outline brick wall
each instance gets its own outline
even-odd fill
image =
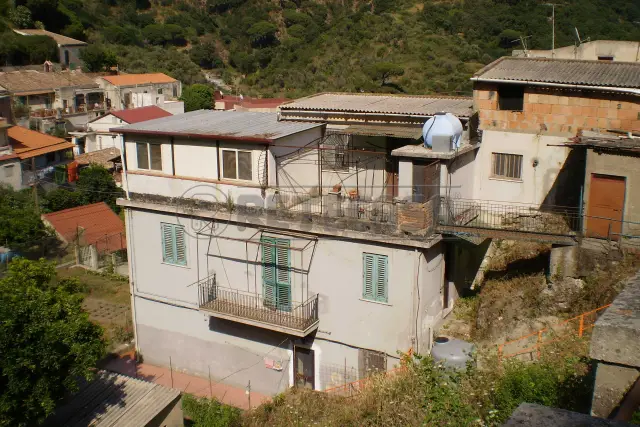
[[[590,130],[619,129],[627,131],[640,130],[640,98],[614,93],[585,92],[577,90],[562,90],[528,86],[525,90],[523,112],[498,110],[498,85],[482,83],[476,83],[474,90],[474,107],[479,112],[480,128],[486,130],[518,130],[525,131],[575,134],[581,129]]]

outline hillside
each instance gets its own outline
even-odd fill
[[[210,69],[247,95],[296,97],[319,91],[384,91],[418,93],[470,94],[469,76],[481,66],[519,47],[518,36],[526,36],[530,48],[549,48],[551,44],[551,9],[541,1],[525,0],[372,0],[368,2],[345,0],[16,0],[17,9],[11,8],[9,0],[0,0],[0,29],[41,25],[49,30],[95,43],[89,67],[96,68],[117,61],[121,69],[131,72],[164,71],[188,84],[206,81],[200,69]],[[626,0],[569,0],[556,9],[556,46],[574,44],[574,27],[578,27],[582,38],[640,40],[640,3]],[[3,63],[26,62],[34,55],[16,57],[9,51],[17,43],[6,33],[0,36],[0,59]]]

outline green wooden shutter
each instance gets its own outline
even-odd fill
[[[375,255],[364,253],[363,256],[363,299],[374,299],[374,289],[375,285],[374,281],[375,259]]]
[[[290,241],[286,239],[275,239],[276,243],[279,247],[274,247],[275,257],[277,263],[276,274],[277,293],[276,296],[279,309],[289,311],[291,310],[291,295],[290,272]]]
[[[263,292],[264,302],[266,305],[273,306],[276,304],[276,264],[274,247],[270,245],[275,244],[276,239],[269,237],[262,237],[260,242],[268,244],[261,245],[262,251],[262,265],[263,287]]]
[[[380,255],[364,253],[363,256],[363,298],[376,301],[384,302],[388,302],[388,258],[384,255]]]
[[[168,263],[175,263],[175,253],[173,241],[173,226],[170,224],[166,224],[162,223],[161,226],[162,242],[163,258],[163,262]]]
[[[376,277],[375,298],[377,301],[386,302],[388,301],[388,260],[387,256],[379,255],[377,257],[376,273]]]
[[[187,263],[186,251],[185,234],[184,227],[182,226],[174,225],[174,236],[175,258],[175,263],[181,265],[186,265]]]

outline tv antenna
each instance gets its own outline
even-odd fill
[[[576,37],[577,41],[577,46],[580,46],[582,44],[582,40],[581,40],[579,32],[577,28],[578,27],[574,27]]]
[[[524,56],[527,57],[529,56],[529,53],[527,45],[527,39],[531,38],[533,36],[532,35],[524,37],[522,36],[515,40],[512,40],[511,43],[513,43],[520,42],[523,48]]]
[[[547,6],[551,6],[552,8],[552,58],[556,57],[555,56],[555,10],[556,6],[562,6],[562,4],[552,3],[546,3],[543,5]]]

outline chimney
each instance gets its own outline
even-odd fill
[[[53,72],[53,64],[51,61],[47,60],[44,63],[44,71],[45,73],[49,72]]]

